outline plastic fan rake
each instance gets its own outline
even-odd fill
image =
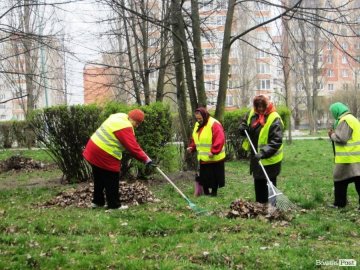
[[[263,165],[260,160],[258,162],[262,169],[267,181],[268,191],[268,198],[271,205],[283,211],[288,211],[296,208],[296,205],[289,200],[280,190],[276,188],[270,180],[268,175]],[[249,136],[247,131],[245,129],[245,133],[254,153],[257,154],[257,152]]]
[[[163,177],[172,185],[175,189],[187,202],[189,206],[196,214],[200,214],[205,213],[208,211],[204,209],[202,209],[198,207],[186,197],[184,193],[178,188],[164,172],[157,166],[156,168]]]

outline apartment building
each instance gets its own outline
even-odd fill
[[[16,120],[24,120],[28,101],[27,92],[25,60],[24,53],[21,53],[22,40],[18,36],[14,35],[1,44],[3,54],[8,56],[2,63],[3,68],[6,72],[2,73],[0,77],[0,103],[0,119],[1,121]],[[31,84],[35,101],[34,108],[42,108],[66,103],[66,98],[64,88],[64,59],[63,55],[60,51],[56,51],[50,48],[59,47],[59,41],[55,39],[50,39],[47,46],[40,47],[34,57],[31,60],[30,58],[33,76],[31,80]]]

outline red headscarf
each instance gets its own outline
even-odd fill
[[[270,102],[268,98],[263,95],[259,95],[255,97],[254,98],[253,103],[255,112],[258,116],[258,120],[257,118],[252,124],[253,129],[255,127],[259,124],[262,126],[264,126],[265,122],[265,116],[269,115],[271,113],[276,111],[276,109],[274,105]],[[265,113],[260,113],[258,110],[259,105],[260,106],[262,106],[266,108],[264,112]]]
[[[203,119],[203,121],[200,125],[199,123],[198,129],[197,131],[201,128],[206,125],[210,116],[209,112],[204,107],[200,107],[195,110],[195,112],[196,112],[200,113]]]

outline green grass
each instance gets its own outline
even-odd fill
[[[21,156],[33,158],[35,160],[46,162],[53,162],[51,158],[48,154],[44,149],[19,149],[16,148],[12,149],[0,149],[0,160],[4,160],[9,158],[12,156],[21,155]]]
[[[278,187],[294,202],[306,210],[294,212],[290,222],[269,222],[264,219],[229,219],[225,217],[231,202],[239,198],[254,201],[253,181],[250,175],[247,161],[226,162],[226,188],[220,189],[218,198],[200,197],[196,198],[192,196],[194,186],[188,181],[176,181],[179,188],[199,207],[213,211],[212,215],[197,216],[188,208],[185,200],[167,183],[148,186],[162,202],[133,206],[125,211],[118,211],[107,213],[103,210],[80,209],[75,207],[42,209],[36,208],[34,204],[49,200],[65,187],[38,187],[28,188],[22,187],[0,190],[0,269],[177,269],[317,269],[339,269],[339,266],[316,266],[316,260],[335,261],[339,259],[355,259],[360,264],[360,248],[359,235],[360,216],[356,209],[358,205],[358,198],[353,184],[349,186],[349,206],[341,211],[327,208],[326,204],[332,202],[332,174],[333,164],[331,143],[325,140],[294,141],[292,145],[285,145],[285,155],[281,174],[278,181]],[[13,177],[23,177],[21,183],[28,181],[40,176],[32,174],[28,177],[9,173],[0,175],[0,181],[8,181]],[[58,171],[46,177],[53,179],[55,173],[62,175]]]

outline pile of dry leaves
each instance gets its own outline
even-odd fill
[[[54,206],[65,207],[70,206],[81,207],[86,208],[90,206],[92,198],[93,190],[93,183],[86,183],[79,185],[76,189],[74,188],[61,192],[54,198],[47,202],[43,204],[37,206],[45,208]],[[151,191],[149,191],[145,185],[139,182],[130,183],[124,182],[120,182],[119,193],[120,191],[120,200],[122,204],[131,205],[135,205],[142,204],[148,202],[158,202],[159,200],[155,198]]]
[[[37,161],[36,161],[30,158],[18,155],[15,155],[5,160],[0,162],[0,172],[4,172],[12,170],[24,170],[41,169],[45,169],[50,165]]]
[[[230,208],[231,209],[227,214],[227,218],[252,218],[261,217],[265,218],[269,220],[286,220],[290,218],[284,212],[277,209],[273,207],[263,204],[255,202],[250,202],[240,199],[231,203]]]

